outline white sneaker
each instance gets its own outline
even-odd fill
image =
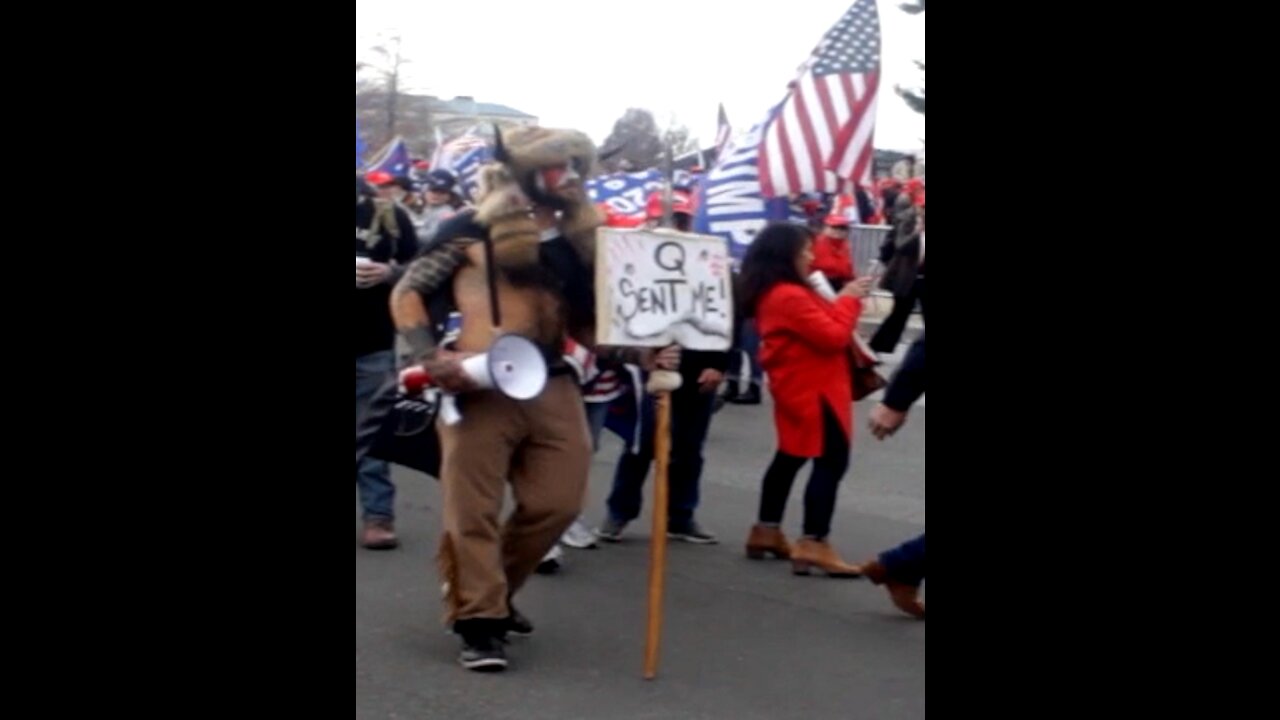
[[[594,533],[589,530],[580,520],[576,520],[566,531],[562,537],[560,542],[570,547],[578,549],[595,549],[597,546],[597,539]]]
[[[551,575],[556,573],[561,569],[564,553],[559,544],[556,544],[540,563],[536,569],[537,573],[543,575]]]

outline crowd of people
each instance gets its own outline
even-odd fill
[[[718,537],[698,520],[704,446],[721,402],[759,404],[767,377],[777,438],[776,454],[762,474],[759,511],[743,547],[748,558],[786,560],[797,576],[818,572],[837,579],[864,577],[886,586],[896,607],[923,620],[919,589],[924,579],[924,536],[858,565],[844,560],[829,540],[840,485],[848,470],[854,435],[854,339],[865,299],[878,285],[891,291],[907,316],[924,299],[923,183],[884,181],[871,193],[797,199],[817,226],[775,222],[755,236],[737,272],[738,325],[732,350],[720,352],[599,346],[595,343],[594,241],[600,225],[657,227],[668,209],[655,193],[642,220],[619,216],[591,202],[584,185],[597,160],[595,146],[579,131],[519,127],[496,136],[495,162],[483,168],[476,204],[465,203],[450,172],[417,164],[410,178],[377,172],[357,178],[357,487],[364,518],[360,544],[371,550],[396,549],[395,492],[386,460],[375,457],[359,428],[387,421],[372,398],[396,385],[397,370],[420,368],[434,391],[453,397],[460,419],[437,422],[444,527],[437,556],[448,626],[462,638],[461,664],[474,671],[506,669],[505,637],[533,633],[533,625],[512,603],[532,573],[553,573],[563,561],[562,544],[579,548],[623,540],[641,511],[644,484],[655,461],[655,402],[645,390],[647,374],[659,369],[679,372],[682,384],[671,393],[672,418],[668,518],[669,538],[701,545],[716,545]],[[544,391],[527,401],[478,387],[462,362],[489,349],[499,331],[528,338],[544,356],[549,376]],[[918,339],[870,419],[871,432],[882,440],[900,428],[923,389],[924,337]],[[624,440],[597,526],[591,529],[585,501],[590,460],[607,425]],[[850,252],[849,226],[863,221],[892,226],[880,256],[885,274],[858,273]],[[782,523],[795,478],[811,461],[800,532],[793,543]],[[694,194],[677,188],[669,209],[676,230],[690,230],[695,215]],[[907,322],[883,325],[871,344],[878,353],[894,351]],[[826,300],[809,285],[812,272],[821,272],[836,293]],[[506,487],[515,497],[515,511],[501,521]]]

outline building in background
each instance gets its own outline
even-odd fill
[[[459,96],[446,101],[436,97],[399,93],[395,103],[395,134],[404,138],[412,154],[416,157],[429,158],[435,149],[435,130],[438,126],[445,140],[458,136],[473,126],[488,127],[495,124],[502,128],[539,125],[537,117],[505,105],[478,101],[470,96]],[[386,131],[390,104],[388,94],[380,88],[357,94],[356,103],[358,123],[368,147],[375,150],[384,146],[390,139]]]

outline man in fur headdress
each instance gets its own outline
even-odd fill
[[[464,641],[460,663],[472,670],[503,670],[507,664],[502,642],[508,632],[528,634],[533,628],[509,602],[582,509],[592,449],[577,375],[565,358],[567,346],[593,346],[595,308],[593,270],[595,231],[603,219],[588,197],[584,184],[596,160],[594,145],[582,132],[521,127],[496,136],[495,163],[483,169],[479,205],[444,222],[432,242],[410,266],[391,297],[392,313],[410,352],[409,363],[422,365],[438,387],[456,395],[462,420],[454,425],[439,424],[444,530],[438,561],[445,585],[446,618]],[[463,358],[486,351],[501,332],[517,333],[536,343],[547,361],[550,376],[543,392],[531,401],[515,401],[494,390],[477,390],[460,368]],[[501,327],[493,328],[484,241],[491,240]],[[461,314],[461,329],[453,347],[440,347],[450,312]],[[505,486],[509,479],[517,506],[504,527],[499,526]],[[632,353],[628,361],[653,366],[656,355]],[[667,367],[678,363],[677,353],[667,353],[662,360]]]

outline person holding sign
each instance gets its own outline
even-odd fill
[[[716,544],[716,536],[701,526],[694,517],[700,498],[700,483],[704,461],[703,452],[715,406],[716,392],[723,381],[730,358],[729,352],[685,349],[680,354],[681,386],[671,394],[671,451],[669,476],[668,537],[695,544]],[[619,542],[627,525],[640,516],[644,484],[655,459],[656,404],[650,394],[639,400],[638,424],[639,442],[628,443],[618,461],[612,488],[606,504],[606,518],[596,532],[602,540]],[[686,192],[672,191],[672,216],[676,229],[686,233],[691,226],[695,210],[692,199]],[[660,227],[664,209],[662,193],[654,192],[648,200],[646,230]]]
[[[411,352],[410,363],[421,365],[437,387],[455,396],[460,419],[439,422],[444,531],[438,558],[445,589],[446,619],[463,642],[460,664],[475,671],[498,671],[508,667],[503,641],[507,633],[530,634],[533,626],[511,606],[511,600],[582,509],[592,450],[578,377],[565,356],[570,341],[594,348],[594,295],[592,286],[595,230],[602,221],[582,186],[596,160],[595,146],[583,132],[522,127],[504,133],[496,129],[495,163],[482,170],[482,194],[477,206],[445,222],[428,248],[410,266],[392,299],[392,313]],[[489,350],[503,334],[519,334],[540,349],[546,368],[546,385],[534,398],[519,400],[492,389],[479,389],[463,362]],[[461,329],[454,347],[440,347],[443,323],[453,308],[461,314]],[[517,505],[504,526],[501,522],[505,488],[509,481]],[[642,354],[636,351],[630,362],[642,362]]]
[[[778,222],[763,229],[749,248],[741,269],[742,307],[746,317],[755,317],[762,340],[760,359],[770,383],[779,448],[764,478],[757,523],[752,529],[745,548],[749,558],[762,559],[767,555],[791,560],[794,574],[807,575],[815,568],[832,577],[860,577],[861,568],[844,562],[827,541],[839,486],[849,464],[852,435],[853,390],[850,346],[861,310],[861,299],[871,291],[871,278],[849,282],[830,303],[805,283],[813,262],[813,236],[806,227]],[[780,528],[795,476],[812,458],[814,467],[805,495],[803,537],[793,548]]]

